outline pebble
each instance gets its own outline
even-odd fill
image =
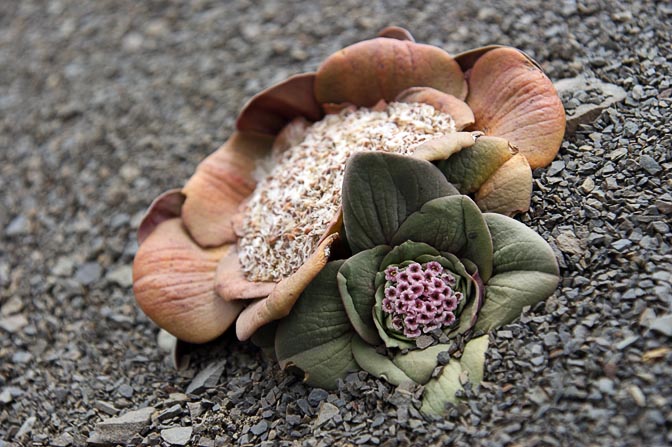
[[[656,331],[665,335],[672,338],[672,314],[667,315],[661,316],[653,319],[649,321],[648,325],[650,329]]]
[[[11,333],[15,333],[19,331],[23,328],[29,323],[27,319],[24,315],[20,314],[6,317],[0,318],[0,328],[7,332]]]
[[[5,234],[10,237],[24,235],[30,233],[30,222],[25,216],[19,215],[13,219],[5,229]]]
[[[635,385],[632,385],[628,387],[628,392],[639,407],[644,407],[646,404],[646,400],[645,396],[639,387]]]
[[[251,431],[254,435],[259,436],[264,433],[268,431],[269,426],[267,421],[262,419],[261,421],[251,427]]]
[[[119,413],[119,409],[118,409],[112,404],[108,402],[102,400],[98,400],[94,403],[94,407],[99,410],[108,415],[114,416],[115,415]]]
[[[315,424],[318,427],[323,425],[340,413],[339,408],[332,404],[328,402],[323,402],[320,406]]]
[[[650,174],[655,175],[663,169],[654,158],[646,154],[641,156],[639,162],[642,168]]]
[[[187,445],[192,436],[193,428],[191,427],[172,427],[161,430],[161,436],[164,441],[172,445],[181,446]]]
[[[78,268],[74,278],[77,282],[83,285],[87,286],[97,282],[100,278],[102,273],[102,267],[97,263],[93,262],[89,262],[84,264]]]
[[[158,420],[162,421],[166,420],[171,419],[180,415],[184,412],[183,411],[180,405],[181,404],[176,404],[161,412],[158,416]]]
[[[320,403],[328,398],[329,394],[328,392],[322,389],[318,388],[313,388],[310,392],[308,396],[308,401],[311,406],[318,406]]]
[[[580,187],[583,192],[587,194],[591,192],[592,192],[595,187],[595,184],[593,179],[589,177],[584,180]]]
[[[68,257],[60,257],[54,265],[51,270],[52,274],[62,277],[67,277],[71,275],[74,269],[75,263],[75,259]]]
[[[118,391],[120,395],[126,398],[130,398],[133,396],[134,390],[130,385],[126,384],[123,384],[118,387]]]
[[[227,360],[222,360],[210,363],[207,367],[200,371],[192,380],[186,390],[186,394],[199,394],[210,388],[212,388],[216,386],[222,374]]]
[[[22,301],[16,296],[12,296],[1,306],[0,314],[4,316],[15,314],[19,312],[23,309],[24,305]]]
[[[129,443],[132,437],[150,424],[150,419],[155,410],[153,407],[146,407],[136,410],[130,411],[118,417],[108,419],[96,424],[95,430],[87,441],[87,443],[96,445],[123,444]]]
[[[133,282],[132,279],[132,267],[129,265],[125,265],[108,272],[105,277],[109,281],[117,284],[122,287],[131,287]]]

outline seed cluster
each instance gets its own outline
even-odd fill
[[[455,126],[452,118],[428,105],[416,103],[390,103],[385,110],[380,111],[363,108],[328,115],[308,128],[303,141],[259,165],[273,168],[258,174],[259,183],[245,208],[241,236],[238,242],[239,260],[248,280],[259,281],[277,281],[294,273],[314,251],[325,230],[335,215],[341,202],[341,189],[345,164],[350,155],[357,152],[376,150],[406,154],[410,154],[416,146],[430,139],[454,132]]]
[[[454,312],[463,297],[463,293],[453,291],[456,281],[455,277],[436,261],[431,261],[421,265],[417,261],[401,269],[395,266],[388,267],[385,271],[385,276],[387,284],[384,291],[385,296],[382,302],[382,310],[390,315],[393,329],[403,333],[407,338],[415,338],[425,333],[454,324],[456,317]]]

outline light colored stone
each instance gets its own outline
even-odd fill
[[[171,427],[173,428],[168,428],[161,431],[161,436],[164,441],[172,445],[182,446],[187,444],[192,436],[193,428],[191,427]]]
[[[146,407],[141,409],[130,411],[118,417],[111,418],[97,424],[93,433],[86,443],[93,445],[100,445],[105,446],[110,444],[125,444],[129,442],[133,436],[150,424],[151,417],[155,410],[153,407]]]

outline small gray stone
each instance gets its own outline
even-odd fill
[[[620,251],[624,250],[632,245],[632,241],[631,241],[627,239],[620,239],[612,243],[612,247],[617,250]]]
[[[431,346],[434,341],[434,337],[431,336],[426,334],[423,334],[416,339],[416,346],[420,349],[424,349],[430,346]]]
[[[334,405],[328,402],[323,402],[320,406],[317,418],[315,424],[318,427],[323,425],[334,417],[339,414],[339,409]]]
[[[36,417],[34,416],[30,416],[24,421],[19,430],[16,434],[15,433],[14,439],[19,440],[32,431],[33,426],[36,421]]]
[[[73,258],[65,257],[60,257],[56,262],[51,271],[53,274],[62,277],[67,277],[71,275],[74,269],[75,261]]]
[[[18,296],[14,295],[3,305],[0,311],[0,314],[4,316],[15,314],[19,312],[23,309],[23,302]]]
[[[563,252],[573,254],[581,254],[583,251],[580,240],[570,232],[564,232],[556,237],[556,244]]]
[[[122,287],[131,287],[133,282],[132,277],[132,268],[130,265],[126,265],[117,268],[111,271],[106,274],[106,279],[111,282],[115,283]]]
[[[27,318],[24,315],[20,314],[18,315],[13,315],[8,317],[0,318],[0,328],[10,333],[15,333],[17,332],[28,324]]]
[[[89,444],[105,446],[111,444],[125,444],[129,442],[133,436],[149,425],[151,417],[155,410],[153,407],[146,407],[141,409],[130,411],[118,417],[111,418],[97,424],[93,433],[87,441]]]
[[[162,421],[176,417],[181,415],[183,411],[180,405],[181,404],[176,404],[163,411],[158,415],[158,420]]]
[[[260,421],[256,424],[252,426],[250,430],[254,435],[259,436],[267,431],[269,427],[267,421],[262,419],[261,421]]]
[[[83,285],[88,285],[92,284],[96,282],[100,279],[102,272],[102,268],[98,263],[94,262],[86,263],[79,267],[75,275],[75,280],[79,283]]]
[[[308,401],[312,406],[316,406],[320,404],[320,403],[328,398],[328,392],[320,388],[315,388],[311,390],[308,396]]]
[[[98,400],[94,403],[94,407],[100,411],[104,412],[108,415],[113,416],[119,413],[119,409],[118,409],[112,404],[108,402],[102,400]]]
[[[118,391],[120,395],[126,398],[130,398],[133,396],[134,390],[130,385],[126,384],[123,384],[119,386]]]
[[[74,438],[70,433],[66,432],[64,432],[59,436],[52,440],[49,445],[52,447],[66,447],[74,443],[75,439]]]
[[[162,439],[172,445],[182,446],[188,443],[192,435],[193,429],[192,427],[171,427],[161,431],[161,435]]]
[[[216,386],[219,380],[226,364],[226,360],[220,360],[209,364],[206,368],[202,370],[193,378],[186,391],[187,394],[199,394],[209,388]]]
[[[562,160],[557,160],[552,162],[551,166],[548,168],[547,172],[547,176],[554,176],[561,172],[565,169],[565,162]]]
[[[645,154],[640,157],[639,163],[641,167],[651,175],[655,175],[663,169],[654,158],[650,156]]]
[[[650,329],[661,333],[669,337],[672,337],[672,314],[668,314],[655,318],[650,321],[648,325]]]
[[[33,357],[31,353],[26,351],[18,351],[13,354],[11,358],[12,362],[16,364],[23,364],[27,363],[31,361]]]
[[[17,236],[27,234],[30,232],[30,223],[28,219],[23,215],[19,215],[12,220],[6,228],[4,233],[8,236]]]
[[[591,192],[592,192],[595,187],[595,184],[593,179],[589,177],[584,180],[580,187],[583,192],[587,194]]]
[[[614,394],[614,382],[610,379],[605,377],[601,377],[597,382],[599,390],[604,393],[610,395]]]

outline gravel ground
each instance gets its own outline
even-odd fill
[[[374,445],[659,446],[672,444],[672,307],[670,218],[672,214],[670,107],[672,92],[672,8],[663,2],[509,0],[500,2],[393,1],[279,2],[228,1],[59,1],[7,0],[0,2],[0,244],[0,445],[83,445],[127,429],[136,434],[116,441],[152,445],[246,445],[291,446]],[[564,277],[557,293],[493,336],[483,386],[466,392],[466,400],[441,421],[424,420],[415,408],[418,390],[393,387],[362,374],[350,375],[337,393],[311,389],[283,373],[252,346],[223,338],[194,352],[190,368],[177,374],[157,347],[157,328],[134,306],[129,269],[137,246],[133,233],[144,209],[160,191],[184,184],[198,162],[228,137],[241,104],[258,90],[297,72],[314,69],[330,52],[374,34],[389,23],[407,26],[419,41],[439,45],[452,53],[490,43],[513,44],[538,59],[553,80],[586,74],[623,88],[628,96],[567,136],[553,166],[536,172],[533,209],[521,218],[544,236],[555,248]],[[564,97],[569,108],[590,101],[590,91]]]

